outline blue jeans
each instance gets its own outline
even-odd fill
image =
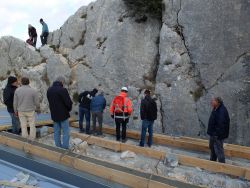
[[[90,110],[89,110],[85,108],[79,107],[79,125],[80,131],[83,131],[83,121],[85,116],[86,122],[86,133],[89,134],[90,132],[90,121],[91,117]]]
[[[144,147],[144,145],[147,129],[148,129],[149,136],[148,139],[148,143],[147,143],[150,148],[153,142],[153,127],[154,121],[143,120],[142,123],[141,137],[140,146]]]
[[[54,122],[54,137],[55,145],[58,147],[65,148],[63,149],[68,149],[69,147],[69,123],[68,118],[67,120],[60,122]],[[63,141],[61,144],[61,129],[63,132]]]
[[[15,117],[17,116],[13,113],[9,113],[11,117],[12,123],[12,133],[15,134],[19,134],[20,132],[20,122],[18,117]]]

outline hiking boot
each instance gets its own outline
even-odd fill
[[[83,130],[79,130],[79,133],[83,133],[86,132],[82,129]]]
[[[122,139],[122,143],[126,143],[127,139]]]

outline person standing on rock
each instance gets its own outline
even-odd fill
[[[91,101],[90,108],[92,117],[93,125],[93,133],[98,135],[102,135],[102,130],[103,116],[103,112],[106,107],[106,99],[104,97],[104,93],[102,92],[97,96],[93,97]],[[98,131],[96,131],[96,118],[98,121],[99,127]]]
[[[141,147],[144,147],[144,145],[147,129],[149,134],[147,145],[150,147],[152,146],[153,140],[153,126],[154,122],[157,118],[157,105],[154,99],[152,99],[150,94],[151,94],[150,90],[145,90],[144,95],[145,93],[145,98],[141,101],[140,112],[142,123],[141,137],[140,144]]]
[[[127,87],[123,87],[121,90],[120,94],[114,98],[110,106],[110,111],[111,117],[115,120],[116,128],[116,140],[119,141],[120,141],[120,127],[122,127],[122,141],[123,143],[126,142],[126,133],[127,123],[129,122],[129,118],[131,115],[133,110],[132,108],[132,104],[131,100],[127,97],[128,89]]]
[[[207,133],[210,137],[209,143],[209,147],[211,151],[210,158],[211,161],[217,161],[217,158],[220,163],[225,163],[225,158],[223,145],[224,141],[224,139],[228,138],[229,134],[230,118],[227,110],[223,103],[222,99],[220,97],[216,97],[211,100],[212,111],[209,119]]]
[[[25,77],[24,76],[21,80],[21,84],[22,86],[17,89],[16,90],[14,96],[14,104],[13,102],[14,109],[16,116],[19,116],[20,121],[21,125],[22,137],[27,138],[33,140],[36,138],[35,116],[35,112],[40,113],[40,105],[38,92],[34,89],[29,86],[30,80],[29,82],[29,78]],[[30,136],[28,133],[28,125],[30,129]]]
[[[79,105],[79,123],[80,133],[82,133],[84,132],[83,125],[83,120],[85,116],[86,122],[86,134],[90,134],[90,121],[91,117],[90,106],[92,98],[95,97],[95,96],[98,91],[97,89],[93,89],[92,91],[85,91],[80,94],[78,99]]]
[[[42,34],[40,36],[42,45],[43,47],[46,43],[47,45],[47,40],[49,33],[48,25],[44,22],[42,18],[41,17],[40,22],[42,25]]]
[[[3,92],[3,97],[4,103],[7,107],[7,111],[9,112],[12,122],[12,133],[17,134],[21,133],[20,132],[20,123],[19,119],[15,114],[13,105],[14,99],[14,94],[16,90],[18,87],[18,81],[16,77],[10,76],[8,79],[7,85],[6,86]]]
[[[31,42],[33,47],[36,47],[37,37],[37,33],[35,27],[33,27],[30,23],[28,26],[28,32],[30,39]]]
[[[49,108],[51,113],[51,117],[54,122],[54,137],[55,145],[62,148],[67,149],[69,148],[69,140],[70,136],[69,123],[70,112],[72,109],[72,105],[73,103],[66,88],[64,88],[65,78],[60,76],[56,80],[53,84],[48,90],[47,93],[47,97],[49,104]],[[61,140],[61,130],[63,133],[63,139],[61,143]]]

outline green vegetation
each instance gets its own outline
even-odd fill
[[[83,19],[87,18],[87,14],[84,14],[80,17]]]
[[[198,87],[193,91],[190,91],[190,95],[191,93],[195,102],[196,102],[203,96],[205,87],[204,86],[202,82],[201,81],[197,81],[196,83]]]
[[[148,14],[156,18],[160,18],[161,20],[162,14],[162,0],[123,0],[127,6],[137,14]]]
[[[167,59],[164,63],[164,65],[171,65],[173,63],[171,61],[167,61]]]
[[[73,100],[76,104],[78,101],[79,96],[78,92],[75,92],[73,95]]]

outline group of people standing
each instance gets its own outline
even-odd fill
[[[36,136],[35,119],[35,113],[40,113],[40,104],[38,92],[29,86],[29,80],[26,76],[21,79],[21,84],[20,88],[16,77],[10,76],[6,87],[3,93],[4,104],[6,105],[12,120],[12,130],[14,134],[20,134],[20,123],[21,125],[21,132],[23,137],[34,140]],[[55,146],[67,149],[69,148],[70,129],[69,126],[70,111],[71,112],[73,103],[67,89],[64,87],[65,81],[64,77],[58,77],[47,91],[47,97],[52,120],[54,121],[54,134]],[[98,135],[102,135],[103,116],[106,106],[106,100],[103,92],[94,89],[91,91],[85,91],[81,93],[78,98],[79,106],[79,132],[82,133]],[[216,97],[211,100],[212,111],[209,119],[207,132],[210,137],[209,146],[211,153],[210,160],[225,163],[225,159],[223,145],[224,141],[229,135],[229,130],[230,120],[228,112],[221,98]],[[116,128],[116,140],[119,141],[126,142],[126,132],[128,123],[133,111],[132,102],[128,96],[128,87],[122,87],[120,93],[114,97],[110,105],[110,115],[114,120]],[[146,134],[147,130],[149,134],[147,144],[150,148],[153,143],[153,126],[154,122],[157,118],[157,105],[155,101],[151,96],[151,90],[145,90],[144,97],[141,102],[140,109],[140,114],[142,122],[141,137],[139,146],[144,147],[145,143]],[[92,131],[90,126],[91,116],[92,118],[93,126]],[[84,130],[83,123],[84,117],[86,121],[86,126]],[[30,134],[28,134],[27,128],[30,127]],[[99,127],[95,126],[98,120]]]
[[[37,32],[35,27],[30,24],[28,24],[28,31],[29,39],[26,40],[26,42],[36,48],[37,38]],[[40,36],[41,41],[42,45],[42,46],[46,44],[47,44],[47,40],[49,33],[48,25],[46,24],[42,18],[41,17],[40,22],[42,26],[42,32]]]

